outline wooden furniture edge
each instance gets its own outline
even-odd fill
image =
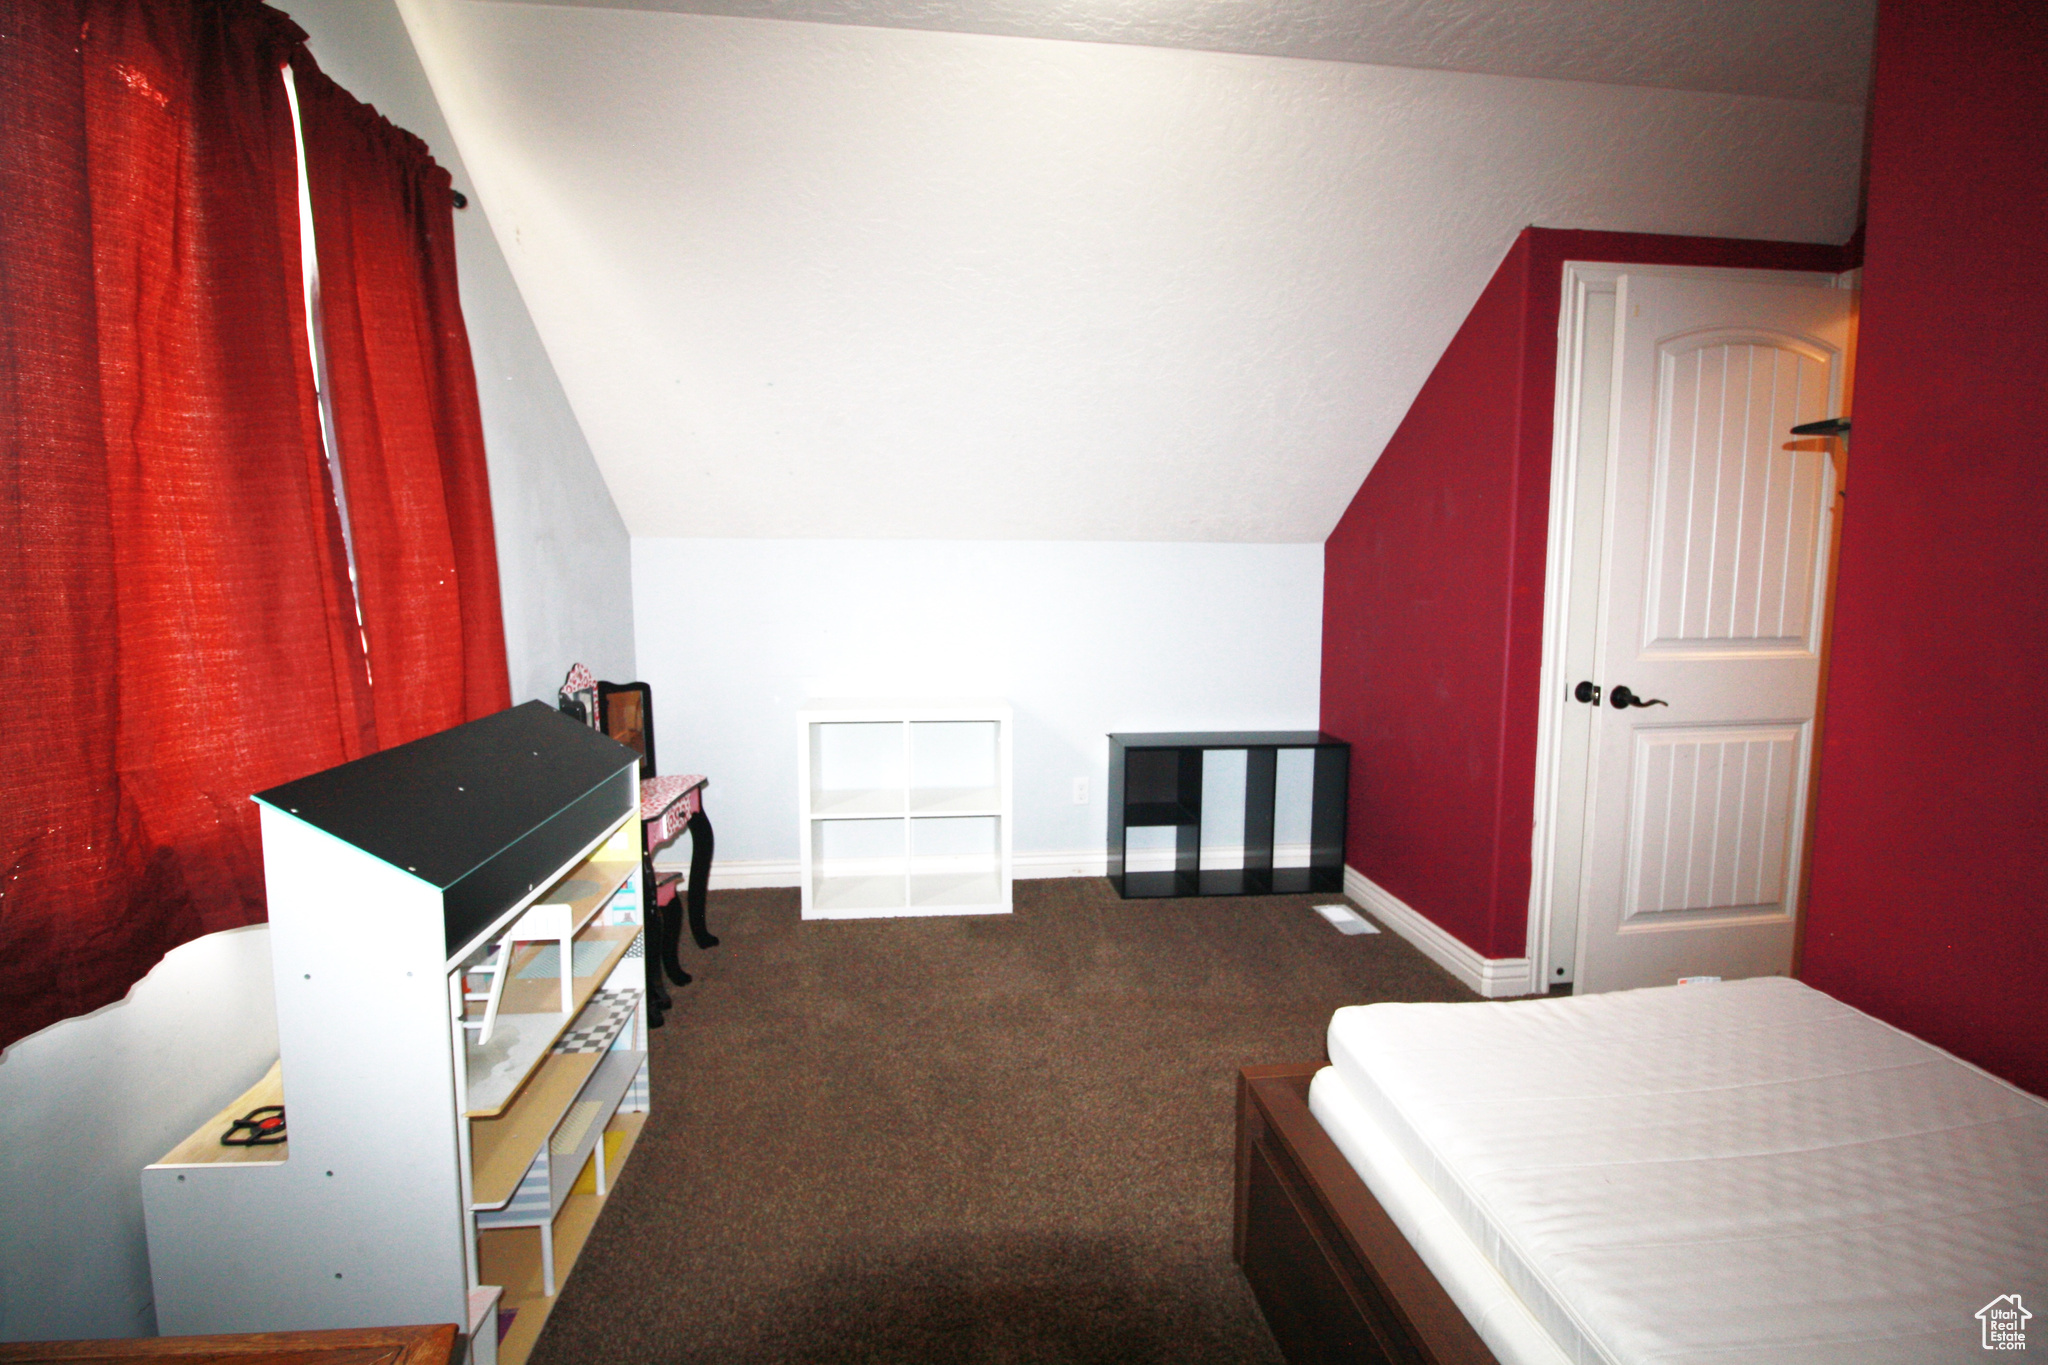
[[[1385,1360],[1430,1365],[1499,1365],[1498,1360],[1308,1108],[1309,1083],[1325,1062],[1240,1067],[1239,1076],[1232,1250],[1260,1298],[1260,1279],[1282,1267],[1262,1264],[1250,1243],[1254,1160],[1261,1159],[1279,1181],[1303,1237],[1314,1245],[1346,1302],[1323,1305],[1365,1319]],[[1295,1365],[1327,1357],[1312,1346]]]
[[[391,1349],[390,1365],[448,1365],[459,1333],[455,1324],[133,1339],[114,1341],[71,1341],[0,1344],[0,1361],[8,1362],[212,1359],[237,1356],[305,1359],[307,1353],[327,1351],[359,1353],[365,1350]]]

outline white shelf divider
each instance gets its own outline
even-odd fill
[[[1004,808],[1004,791],[996,787],[917,787],[911,789],[909,795],[910,815],[1000,815]]]
[[[820,819],[857,819],[899,817],[905,814],[905,793],[903,788],[871,788],[839,789],[815,794],[812,815]]]

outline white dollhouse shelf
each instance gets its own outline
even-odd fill
[[[538,703],[531,703],[259,794],[281,1059],[266,1077],[141,1175],[159,1330],[177,1335],[459,1322],[470,1362],[523,1362],[639,1130],[648,1102],[639,865],[638,766],[634,752]],[[222,1147],[217,1139],[232,1118],[265,1102],[286,1105],[288,1142],[272,1147]],[[494,961],[503,975],[489,1042],[480,1042],[475,984]],[[499,1317],[515,1311],[501,1343]]]

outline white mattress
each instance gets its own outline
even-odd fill
[[[1325,1067],[1312,1078],[1308,1105],[1346,1159],[1359,1172],[1396,1225],[1502,1365],[1573,1365],[1571,1360],[1548,1333],[1365,1111],[1333,1068]]]
[[[1627,1363],[1928,1362],[1984,1359],[1976,1311],[2012,1293],[2048,1323],[2048,1105],[1800,983],[1771,978],[1544,1001],[1454,1005],[1377,1005],[1338,1010],[1328,1036],[1334,1074],[1319,1078],[1311,1107],[1386,1203],[1386,1155],[1397,1152],[1421,1189],[1397,1198],[1396,1221],[1454,1223],[1570,1361]],[[1537,1360],[1500,1306],[1465,1302],[1487,1291],[1466,1267],[1462,1306],[1503,1360]],[[1378,1180],[1361,1154],[1377,1142],[1382,1156]],[[1423,1238],[1424,1259],[1456,1259]]]

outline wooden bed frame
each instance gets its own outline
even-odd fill
[[[459,1341],[455,1324],[432,1326],[396,1327],[87,1341],[36,1342],[0,1344],[0,1362],[21,1365],[67,1362],[71,1365],[110,1365],[145,1360],[161,1365],[373,1365],[447,1365]]]
[[[1324,1063],[1242,1067],[1239,1071],[1234,1251],[1289,1365],[1335,1365],[1353,1362],[1393,1365],[1499,1365],[1498,1361],[1307,1107],[1310,1080]]]

